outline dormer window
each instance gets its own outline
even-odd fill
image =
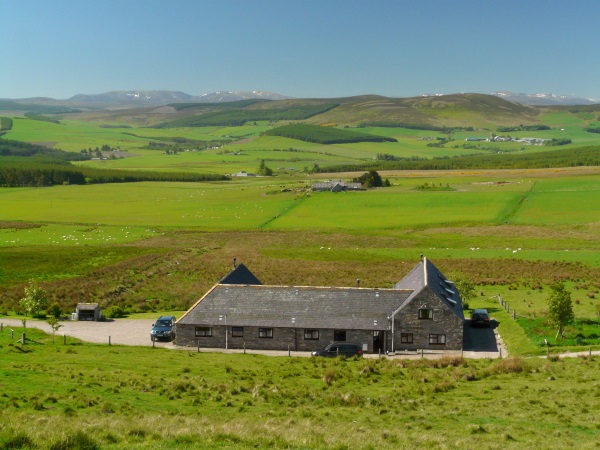
[[[433,309],[429,308],[422,308],[418,310],[418,318],[424,320],[433,320]]]

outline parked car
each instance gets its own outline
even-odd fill
[[[161,316],[153,325],[150,335],[152,341],[164,340],[168,341],[172,341],[175,337],[175,328],[176,316]]]
[[[335,342],[326,346],[322,349],[311,352],[312,356],[336,357],[338,356],[351,357],[355,356],[360,357],[363,353],[362,347],[360,345],[356,344],[341,342]]]
[[[488,312],[486,309],[475,309],[471,315],[471,326],[475,327],[477,326],[490,327],[490,320]]]

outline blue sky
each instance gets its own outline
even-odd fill
[[[600,0],[505,0],[367,0],[363,1],[345,0],[159,0],[0,0],[0,98],[49,97],[65,99],[76,94],[95,94],[113,90],[176,90],[195,95],[221,90],[265,90],[296,97],[332,97],[371,94],[402,97],[431,93],[477,92],[488,93],[500,90],[528,93],[547,92],[591,98],[600,101],[600,27]]]

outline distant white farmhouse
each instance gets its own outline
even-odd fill
[[[255,177],[255,174],[251,173],[247,173],[246,171],[240,171],[240,172],[232,174],[230,175],[233,177]]]

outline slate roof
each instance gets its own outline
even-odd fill
[[[393,289],[269,286],[259,285],[247,286],[218,284],[193,306],[177,323],[186,324],[224,325],[218,318],[226,314],[228,326],[255,326],[276,327],[385,330],[390,328],[389,315],[407,300],[412,291]]]
[[[177,323],[193,325],[200,324],[210,326],[225,325],[220,318],[227,315],[227,326],[253,326],[307,328],[388,330],[390,325],[389,317],[398,312],[416,296],[425,289],[431,289],[459,318],[464,319],[460,297],[457,288],[430,262],[425,258],[391,289],[335,287],[303,287],[263,285],[244,264],[239,264],[181,317]]]
[[[262,285],[262,283],[244,264],[240,264],[235,266],[233,270],[227,275],[219,281],[219,284],[228,284],[251,285]]]
[[[412,297],[417,295],[421,290],[427,287],[433,291],[438,297],[444,301],[451,311],[453,311],[459,318],[464,319],[461,299],[458,290],[452,281],[447,279],[427,258],[423,258],[423,260],[414,268],[400,281],[394,287],[394,289],[410,289],[414,290]]]
[[[100,307],[98,303],[78,303],[76,307],[77,310],[84,310],[82,311],[90,310],[92,311]]]

